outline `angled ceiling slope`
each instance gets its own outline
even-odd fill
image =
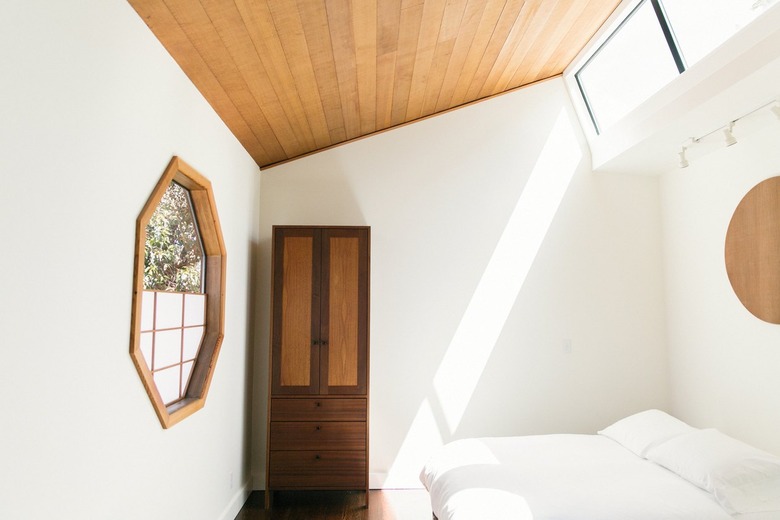
[[[560,74],[616,7],[620,0],[128,0],[261,168],[279,163]]]

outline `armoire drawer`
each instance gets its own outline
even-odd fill
[[[307,398],[297,399],[273,398],[271,404],[271,421],[366,421],[367,415],[367,403],[365,398]]]
[[[366,487],[366,466],[365,451],[271,451],[270,456],[270,467],[269,484],[271,489],[295,488],[300,489],[361,489]]]
[[[270,450],[365,450],[366,444],[366,422],[335,422],[322,421],[318,422],[271,422]]]

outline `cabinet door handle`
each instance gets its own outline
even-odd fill
[[[328,345],[328,341],[326,340],[322,340],[321,343],[322,346],[326,346]]]
[[[312,344],[314,345],[312,346],[316,346],[320,344],[319,340],[313,340]]]

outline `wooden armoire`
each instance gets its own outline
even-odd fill
[[[365,490],[368,504],[368,447],[369,325],[370,227],[273,226],[272,300],[267,460],[266,477],[266,506],[270,505],[273,492],[277,490]]]

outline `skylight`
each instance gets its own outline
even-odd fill
[[[627,13],[607,38],[575,73],[575,78],[597,133],[603,132],[708,54],[780,0],[639,0]]]

